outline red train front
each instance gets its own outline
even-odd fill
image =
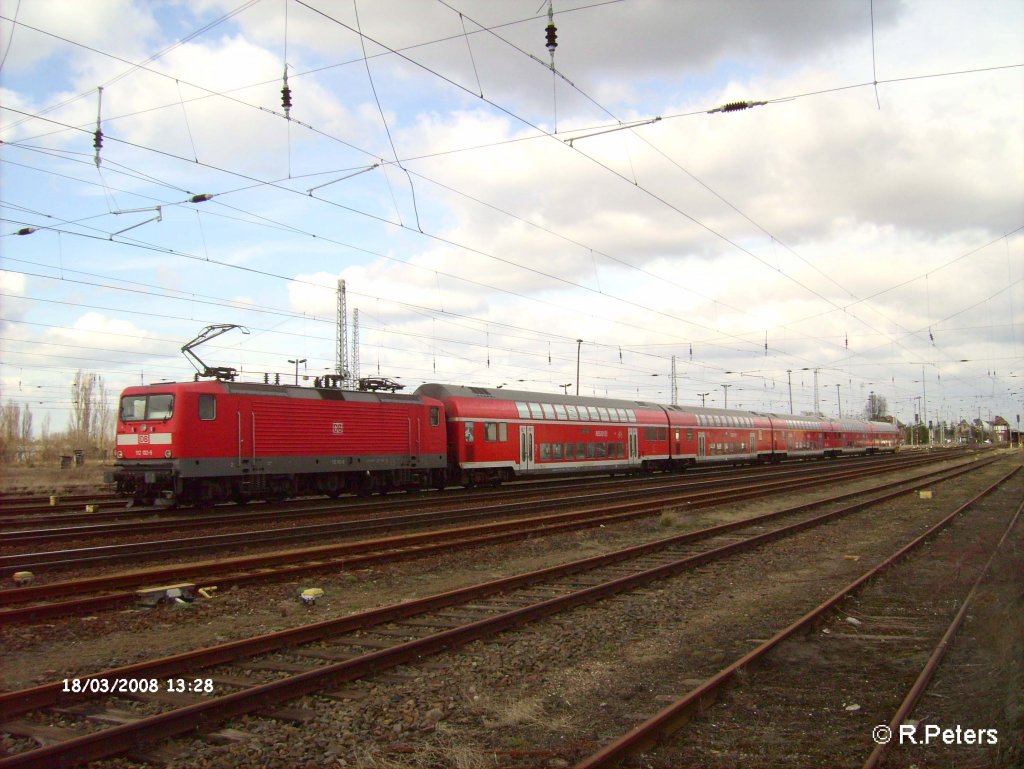
[[[444,484],[446,463],[443,406],[431,398],[383,393],[217,381],[183,382],[127,388],[122,395],[117,428],[117,457],[113,477],[119,493],[149,502],[214,503],[231,499],[278,498],[317,493],[335,496],[343,492],[366,493],[394,488],[416,488]]]

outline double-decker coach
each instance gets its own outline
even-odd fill
[[[448,427],[449,472],[454,482],[469,485],[500,482],[517,476],[562,472],[625,472],[667,467],[670,460],[668,418],[663,407],[645,402],[426,383],[417,389],[416,394],[437,399],[443,403]]]
[[[766,416],[745,411],[699,407],[665,406],[669,422],[670,449],[673,467],[678,469],[689,465],[722,462],[746,462],[765,461],[771,458],[773,449],[772,428],[771,420]]]

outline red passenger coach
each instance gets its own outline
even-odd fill
[[[343,491],[362,492],[443,484],[446,462],[442,403],[424,397],[343,390],[215,381],[167,383],[127,388],[122,395],[117,430],[117,458],[113,475],[120,493],[147,501],[217,502],[229,499],[280,498],[308,493],[320,493],[336,496]]]
[[[774,438],[774,455],[778,458],[814,458],[896,451],[899,443],[899,430],[889,422],[843,419],[837,420],[805,415],[770,414]]]
[[[435,398],[443,403],[448,427],[449,474],[454,482],[470,485],[502,481],[516,476],[581,471],[619,472],[666,466],[670,459],[667,415],[661,406],[641,402],[452,385],[426,384],[417,389],[416,394]]]
[[[771,420],[767,416],[736,410],[672,406],[666,406],[670,427],[670,448],[674,466],[680,466],[718,462],[740,462],[765,461],[771,457],[773,445]]]

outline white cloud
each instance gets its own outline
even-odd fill
[[[169,77],[138,70],[104,88],[102,166],[91,163],[96,93],[45,116],[79,128],[58,133],[43,121],[27,121],[1,138],[32,137],[31,147],[8,145],[4,198],[68,232],[59,238],[6,238],[11,256],[171,289],[191,302],[92,293],[83,284],[49,283],[39,295],[52,298],[49,341],[77,339],[120,354],[117,339],[145,338],[170,354],[207,322],[239,322],[254,330],[223,355],[270,367],[299,354],[327,365],[333,357],[334,284],[347,279],[350,308],[360,307],[365,350],[385,374],[486,383],[526,379],[547,390],[575,376],[576,338],[583,338],[583,369],[593,388],[663,397],[670,356],[678,355],[689,391],[720,391],[729,371],[756,372],[777,389],[785,371],[823,367],[822,379],[857,392],[884,381],[908,405],[922,361],[948,381],[949,408],[978,393],[966,383],[1021,368],[1021,270],[1024,139],[1019,68],[959,75],[950,72],[1019,62],[1021,8],[1001,3],[875,3],[875,61],[868,8],[861,0],[830,3],[634,1],[609,5],[559,3],[557,65],[576,89],[544,67],[543,19],[535,5],[484,0],[467,9],[466,38],[456,13],[403,0],[358,3],[363,30],[443,77],[368,44],[376,103],[355,33],[301,5],[261,2],[165,54],[150,66]],[[56,80],[38,59],[18,58],[18,30],[3,101],[28,112],[89,90],[126,70],[122,63],[63,45],[39,54],[68,65]],[[127,7],[125,41],[111,42],[100,29],[82,28],[82,39],[139,61],[238,5],[226,0]],[[142,207],[163,202],[164,220],[126,233],[131,245],[109,243],[113,207]],[[593,129],[659,114],[666,119],[648,126],[582,138]],[[703,114],[711,106],[744,99],[772,99],[769,105],[727,114]],[[277,115],[285,60],[294,104],[290,125]],[[475,26],[469,16],[542,60],[538,63]],[[316,5],[354,27],[352,6]],[[880,80],[925,75],[940,77],[879,84],[876,105],[873,64]],[[216,193],[209,203],[176,205],[198,191]],[[559,127],[559,137],[542,137],[516,115],[541,128]],[[98,12],[103,19],[126,6],[108,2]],[[383,159],[385,166],[348,176]],[[395,166],[395,151],[413,178]]]

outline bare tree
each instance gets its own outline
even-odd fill
[[[7,403],[0,406],[0,459],[5,462],[10,461],[16,454],[20,438],[21,414],[21,406],[9,398]]]
[[[93,374],[86,374],[80,370],[75,375],[71,388],[72,402],[72,422],[69,428],[69,436],[73,443],[80,445],[88,445],[90,436],[90,430],[92,423],[93,397],[97,376]]]
[[[20,439],[26,444],[30,443],[33,438],[33,416],[28,404],[26,404],[22,413],[20,432]]]
[[[109,446],[113,425],[113,416],[103,378],[94,373],[85,373],[80,370],[76,373],[71,389],[72,399],[72,420],[69,430],[71,441],[78,446],[102,452]]]

